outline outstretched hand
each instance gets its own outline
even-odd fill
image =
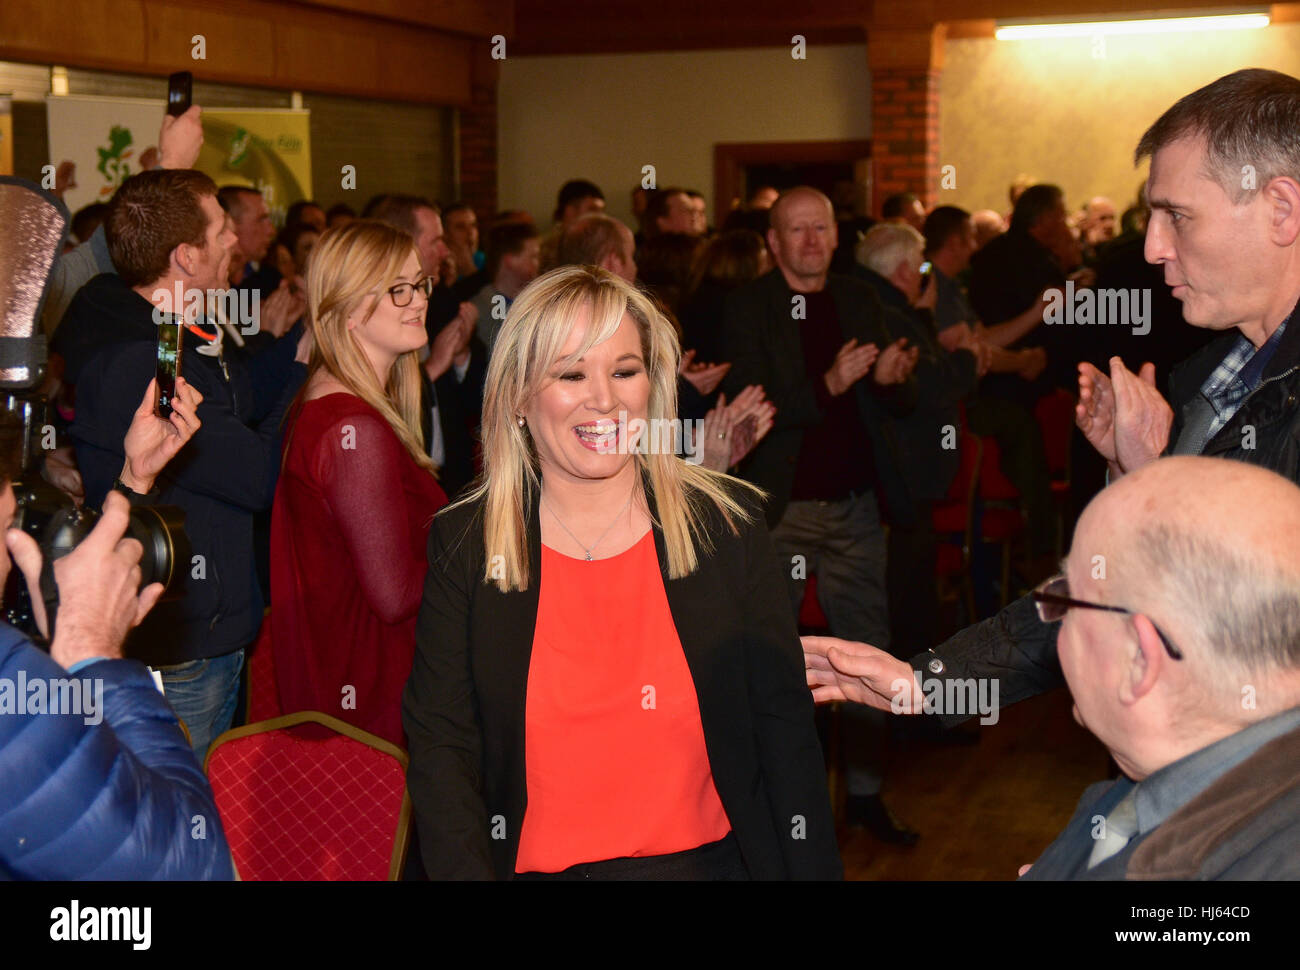
[[[922,694],[913,669],[909,664],[880,649],[867,644],[830,637],[806,636],[801,638],[804,652],[807,680],[815,702],[850,701],[886,711],[901,713],[922,713]]]

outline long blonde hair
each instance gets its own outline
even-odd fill
[[[544,386],[578,320],[588,311],[591,319],[581,344],[567,360],[575,360],[614,334],[626,314],[636,323],[651,389],[647,410],[648,427],[661,427],[677,417],[677,371],[682,350],[672,326],[640,290],[613,274],[594,266],[565,266],[541,276],[526,288],[512,304],[495,343],[487,371],[483,418],[483,472],[473,488],[456,505],[484,500],[485,581],[493,582],[504,592],[527,589],[529,582],[527,520],[534,492],[541,487],[539,458],[530,433],[516,421],[534,395]],[[670,579],[692,574],[698,565],[697,544],[711,550],[700,500],[712,501],[733,531],[738,532],[734,518],[750,522],[750,515],[732,494],[737,485],[762,495],[755,487],[682,460],[661,442],[654,442],[649,454],[635,451],[642,486],[653,492],[667,553]]]
[[[309,380],[321,369],[383,415],[416,464],[436,474],[434,464],[424,448],[422,426],[420,364],[417,350],[401,354],[391,369],[386,386],[381,386],[367,355],[347,325],[348,318],[369,294],[377,297],[362,323],[368,322],[411,255],[419,255],[414,242],[407,233],[375,220],[355,220],[324,232],[310,255],[307,272],[308,321],[315,339],[309,362]]]

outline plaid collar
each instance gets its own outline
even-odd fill
[[[1258,351],[1245,336],[1240,336],[1230,351],[1201,387],[1201,393],[1216,411],[1216,417],[1210,428],[1211,437],[1227,424],[1245,399],[1262,382],[1263,372],[1277,349],[1289,321],[1284,321]]]

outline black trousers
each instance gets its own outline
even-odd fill
[[[515,874],[515,880],[522,881],[743,881],[750,879],[733,833],[729,833],[723,839],[688,850],[664,855],[621,858],[577,865],[557,873],[526,872]]]

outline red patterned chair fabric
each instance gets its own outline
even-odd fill
[[[213,742],[205,766],[241,880],[382,880],[399,878],[409,835],[410,802],[405,790],[406,754],[392,744],[319,712],[303,712],[229,731]]]

